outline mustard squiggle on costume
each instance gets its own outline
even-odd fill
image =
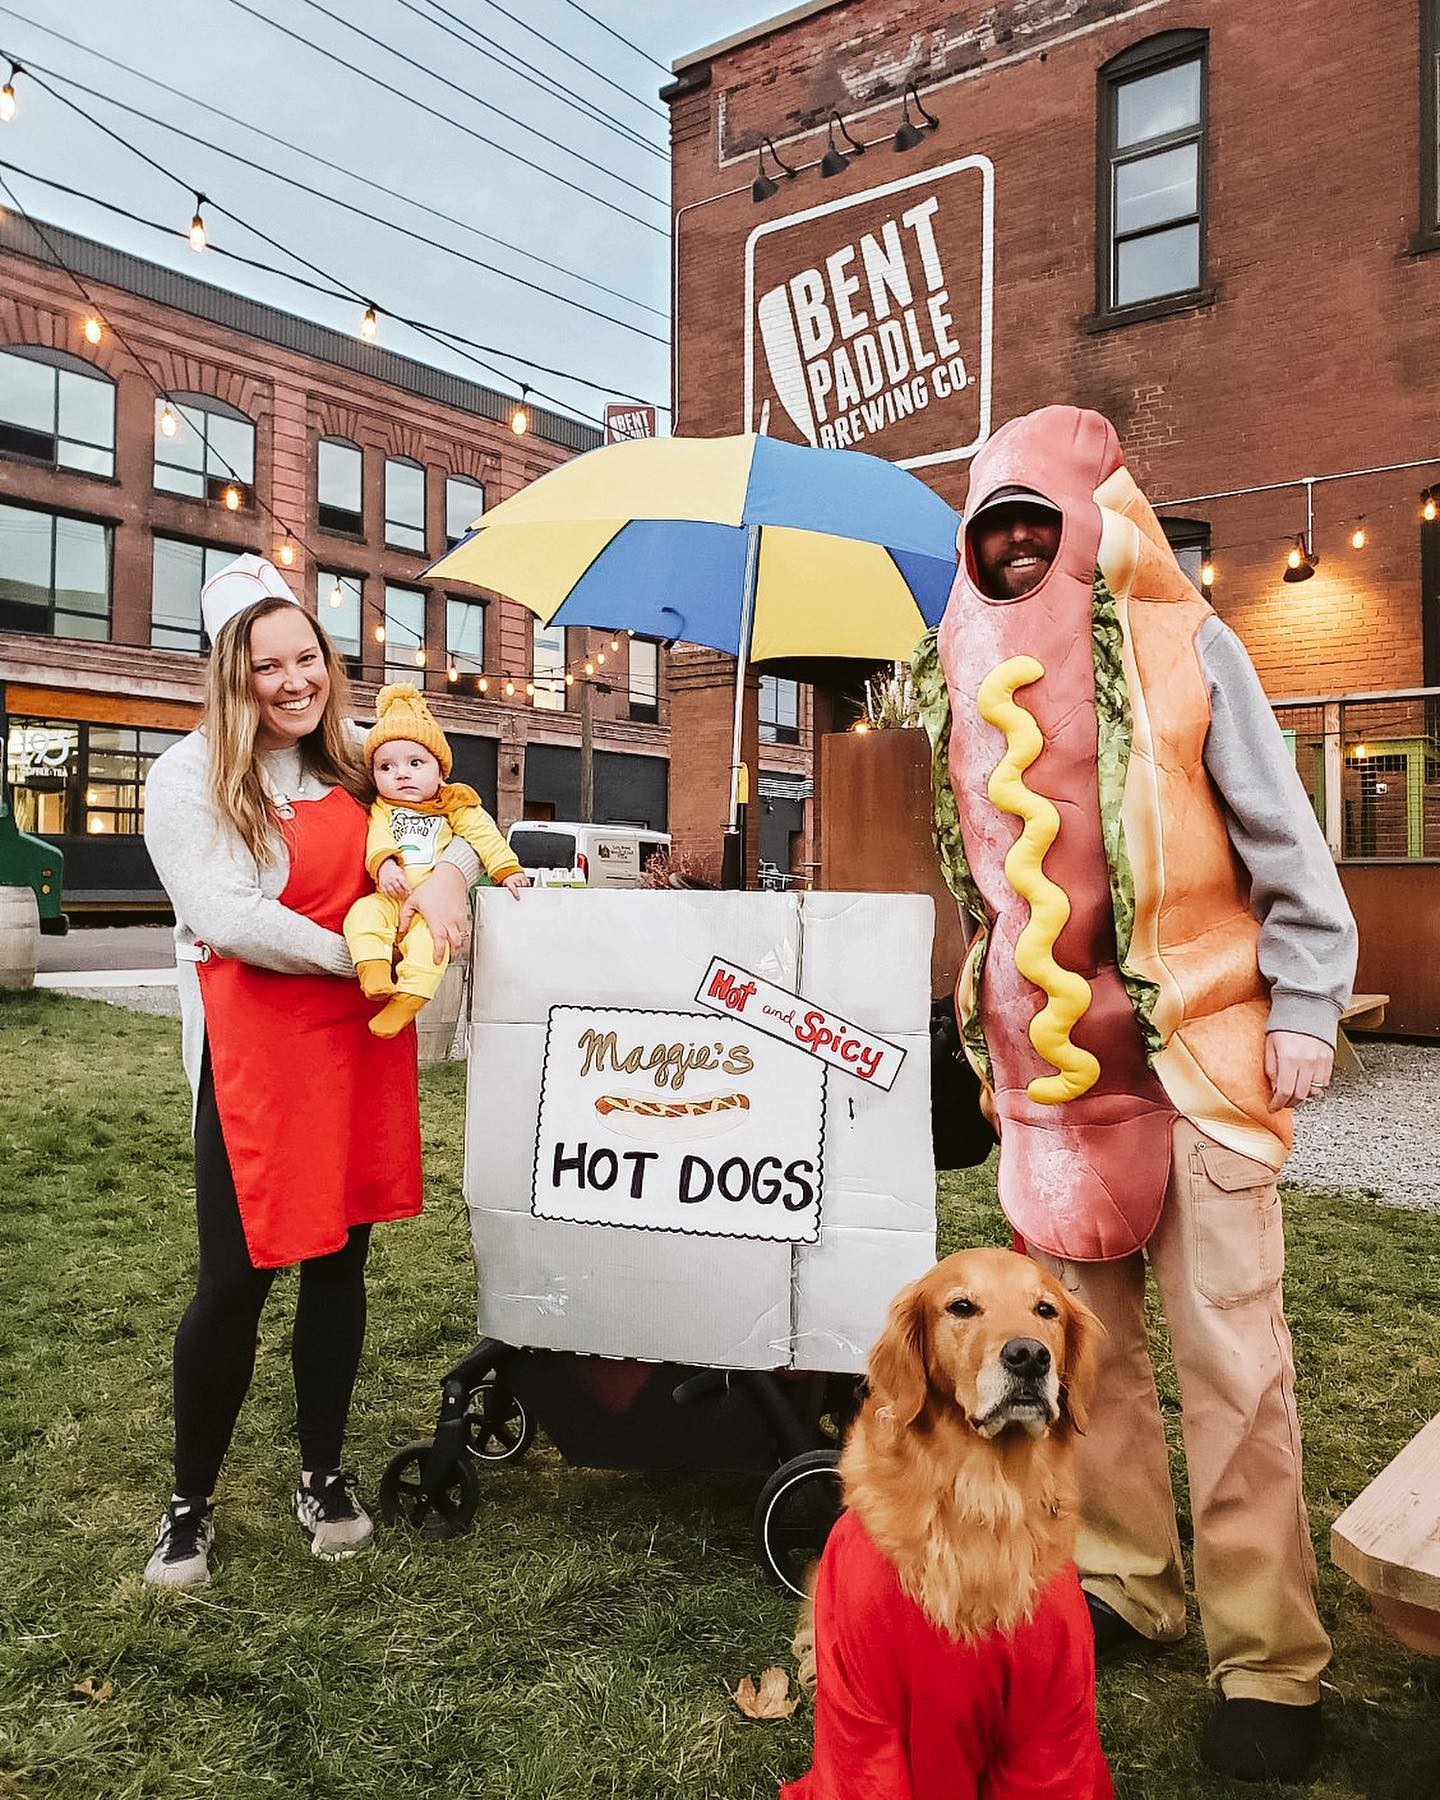
[[[1060,815],[1051,800],[1027,788],[1022,776],[1040,754],[1045,740],[1033,715],[1013,698],[1016,690],[1040,679],[1046,671],[1034,657],[1014,656],[986,676],[977,693],[980,718],[1005,734],[1006,753],[989,778],[987,792],[995,807],[1025,821],[1022,832],[1005,857],[1004,872],[1014,891],[1028,903],[1030,918],[1016,941],[1015,958],[1020,973],[1047,996],[1047,1002],[1028,1027],[1030,1040],[1038,1054],[1057,1069],[1057,1075],[1032,1079],[1027,1088],[1029,1099],[1040,1104],[1055,1104],[1080,1097],[1100,1079],[1100,1064],[1094,1056],[1072,1042],[1069,1034],[1091,1005],[1091,988],[1085,978],[1060,966],[1051,952],[1072,911],[1067,895],[1043,871],[1043,859],[1060,832]]]

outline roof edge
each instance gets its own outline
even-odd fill
[[[786,11],[672,61],[672,72],[678,74],[695,64],[707,61],[838,6],[847,4],[849,0],[807,0],[802,4],[796,5]]]

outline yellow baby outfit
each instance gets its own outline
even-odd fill
[[[388,858],[400,862],[412,890],[430,876],[447,846],[458,836],[474,849],[491,880],[497,884],[520,872],[519,861],[471,786],[445,781],[431,800],[406,804],[377,798],[371,806],[365,860],[372,880]],[[448,952],[437,957],[431,930],[423,917],[416,916],[400,939],[401,958],[391,972],[402,903],[379,891],[359,899],[347,912],[343,932],[366,993],[391,1002],[371,1022],[371,1030],[384,1037],[396,1034],[433,996],[448,965]],[[445,776],[453,764],[449,746],[419,692],[409,683],[382,688],[377,700],[378,722],[366,739],[365,754],[369,762],[383,743],[400,740],[417,743],[434,753]]]

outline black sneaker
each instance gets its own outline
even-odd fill
[[[1319,1744],[1320,1704],[1292,1705],[1256,1699],[1222,1699],[1206,1721],[1200,1748],[1201,1759],[1211,1768],[1236,1780],[1296,1782],[1305,1776]]]
[[[180,1589],[203,1585],[209,1581],[208,1556],[213,1540],[213,1509],[208,1503],[187,1499],[172,1501],[166,1508],[157,1531],[155,1547],[145,1568],[143,1578],[147,1584],[158,1587]]]
[[[355,1476],[345,1471],[316,1472],[297,1487],[294,1504],[297,1520],[312,1534],[312,1554],[336,1561],[357,1554],[369,1544],[373,1535],[373,1524],[354,1496]]]
[[[1152,1641],[1134,1627],[1110,1606],[1087,1590],[1085,1598],[1093,1630],[1096,1666],[1105,1666],[1132,1653],[1153,1647]]]

